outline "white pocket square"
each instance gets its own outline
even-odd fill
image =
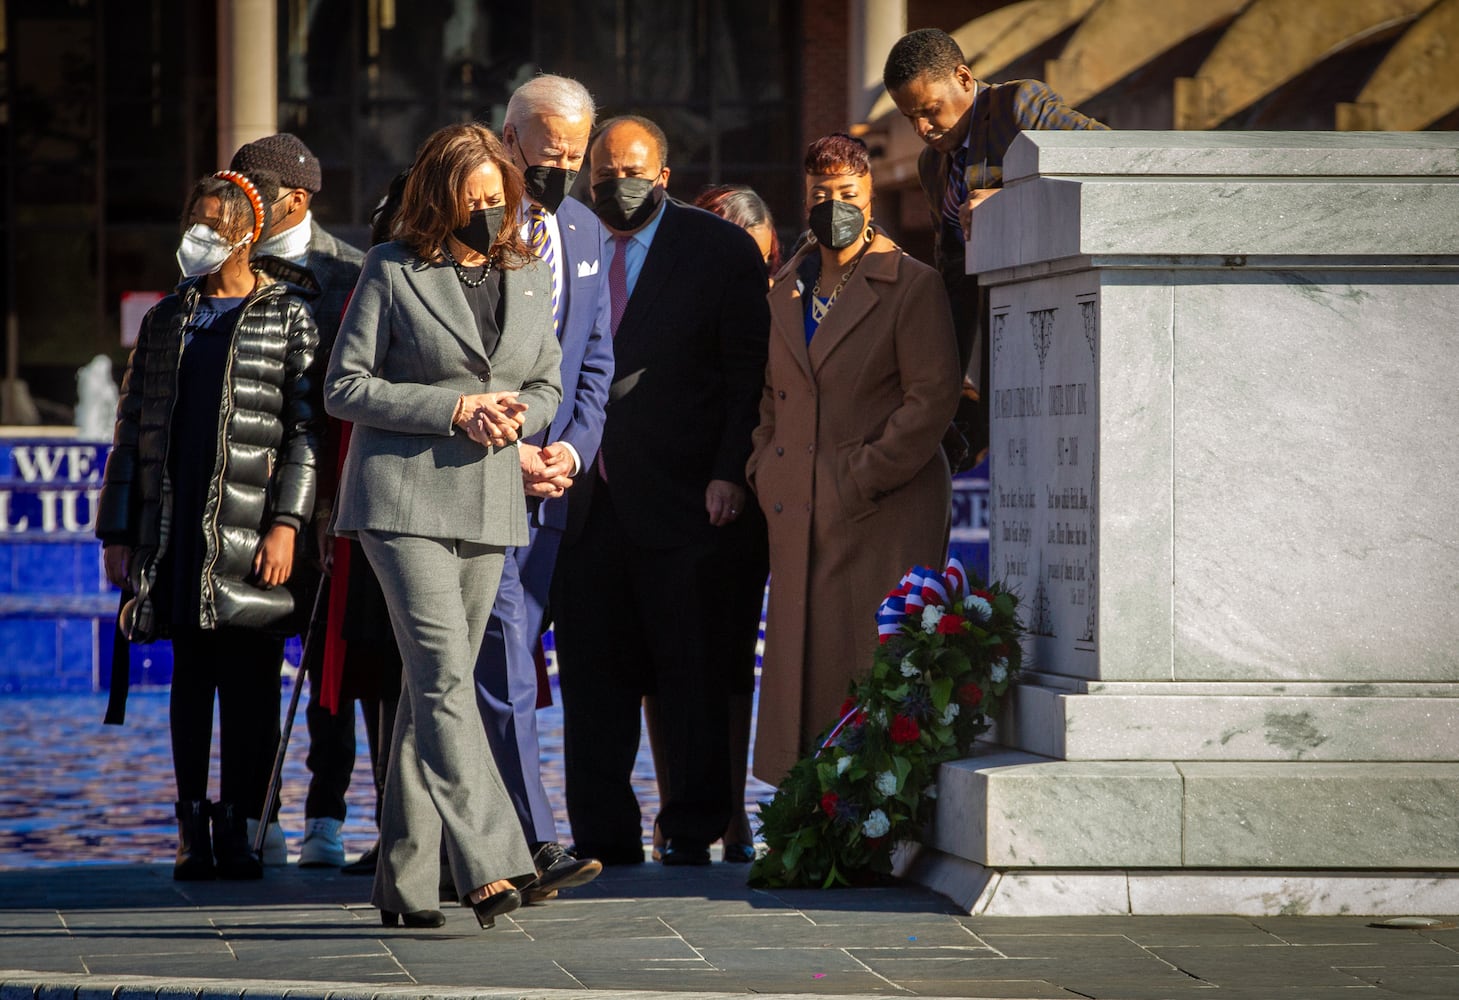
[[[597,275],[599,267],[599,261],[595,260],[590,263],[586,261],[579,261],[577,275],[579,277],[587,277]]]

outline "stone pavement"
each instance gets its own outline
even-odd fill
[[[671,993],[679,1000],[712,995],[943,996],[994,998],[1211,998],[1215,1000],[1348,1000],[1397,996],[1459,998],[1459,930],[1410,931],[1372,928],[1364,918],[1114,917],[1054,918],[978,918],[958,912],[943,898],[916,886],[832,891],[756,891],[744,885],[745,867],[718,863],[699,869],[609,868],[599,880],[544,905],[525,908],[482,933],[466,909],[447,906],[448,926],[437,931],[384,929],[367,899],[369,881],[328,870],[270,869],[261,883],[175,883],[168,865],[84,865],[0,871],[0,1000],[222,1000],[300,997],[306,1000],[368,1000],[373,997],[533,997],[569,1000]]]

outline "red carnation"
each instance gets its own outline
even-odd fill
[[[992,594],[989,591],[980,589],[971,591],[973,597],[975,596],[991,602],[992,598]]]
[[[892,637],[892,633],[882,633],[878,637],[879,644],[884,645],[890,641]]]
[[[821,808],[825,815],[831,818],[835,817],[837,804],[839,801],[839,796],[833,792],[827,792],[822,797],[820,801]]]
[[[837,716],[838,719],[844,718],[852,709],[856,707],[857,702],[854,696],[848,696],[842,704],[838,711]]]
[[[970,682],[961,686],[956,693],[957,702],[969,707],[975,707],[980,704],[983,697],[983,692],[979,686]]]
[[[945,614],[938,622],[936,632],[942,635],[955,635],[961,633],[964,629],[965,619],[959,615],[951,614]]]
[[[866,719],[866,712],[863,710],[857,712],[852,718],[850,724],[856,727],[860,727],[864,726]]]
[[[890,737],[895,744],[904,744],[916,742],[920,737],[920,730],[915,720],[898,713],[894,718],[890,727]]]

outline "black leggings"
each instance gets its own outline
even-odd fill
[[[233,803],[248,818],[260,818],[279,737],[280,677],[284,638],[248,629],[224,628],[213,630],[192,630],[174,635],[172,641],[174,662],[170,704],[170,725],[174,765],[179,801],[207,799],[213,725],[213,703],[216,692],[220,719],[220,768],[219,801]]]

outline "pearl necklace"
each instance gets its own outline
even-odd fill
[[[476,288],[480,286],[488,279],[492,266],[492,261],[488,259],[479,277],[473,279],[468,276],[466,268],[455,259],[448,247],[443,244],[442,250],[452,265],[461,284],[469,288]]]

